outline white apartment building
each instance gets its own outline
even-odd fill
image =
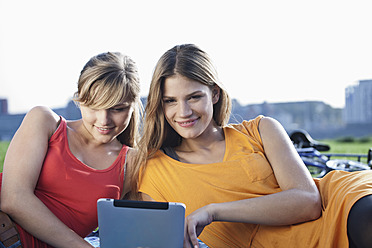
[[[360,80],[354,85],[350,86],[345,89],[345,100],[344,119],[346,124],[372,124],[372,80]]]

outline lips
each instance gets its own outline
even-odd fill
[[[192,126],[196,123],[197,119],[193,119],[195,120],[190,120],[179,122],[181,121],[177,121],[178,125],[182,127],[188,127]]]
[[[113,128],[108,128],[100,127],[96,127],[96,129],[97,129],[99,133],[103,134],[107,134],[110,133]]]

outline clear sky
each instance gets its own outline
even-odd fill
[[[118,51],[128,54],[137,62],[142,83],[142,96],[147,95],[152,72],[157,61],[164,52],[175,45],[185,43],[194,43],[210,54],[217,68],[220,77],[233,98],[238,99],[241,104],[313,100],[323,101],[335,107],[343,107],[345,87],[354,84],[357,80],[372,79],[372,0],[314,0],[310,1],[296,0],[233,0],[229,1],[209,0],[189,0],[185,1],[169,0],[66,0],[62,1],[48,0],[0,0],[0,98],[7,98],[10,113],[24,112],[36,105],[44,105],[52,107],[64,107],[76,90],[76,84],[80,71],[89,58],[101,52]]]

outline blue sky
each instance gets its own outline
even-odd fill
[[[0,98],[8,98],[9,111],[13,113],[24,112],[36,105],[44,105],[52,107],[64,107],[75,91],[79,73],[86,61],[93,55],[108,51],[118,51],[128,54],[137,62],[142,83],[142,96],[147,95],[151,75],[158,58],[168,49],[177,44],[195,43],[210,54],[216,65],[221,79],[232,96],[244,104],[252,103],[315,100],[323,101],[335,107],[344,107],[344,88],[362,79],[372,79],[372,2],[367,0],[321,0],[306,1],[296,0],[269,0],[265,1],[241,0],[232,1],[204,0],[179,1],[175,0],[149,0],[137,1],[115,0],[100,1],[96,0],[67,0],[63,1],[41,0],[0,0]]]

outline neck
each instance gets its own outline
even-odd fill
[[[197,151],[201,149],[210,149],[214,147],[216,143],[218,143],[225,140],[223,128],[218,126],[214,126],[200,136],[196,138],[192,139],[182,139],[181,145],[180,146],[176,148],[176,150],[183,151],[191,152],[193,151]]]

